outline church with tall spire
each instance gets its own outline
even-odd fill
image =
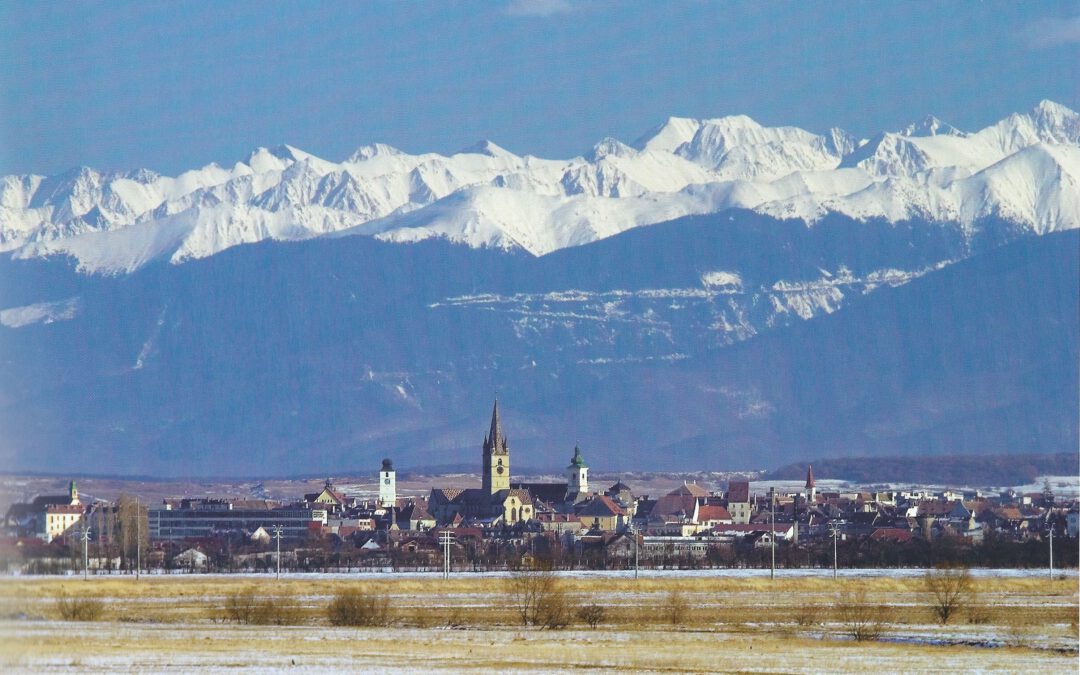
[[[526,489],[511,487],[510,456],[509,444],[503,430],[497,398],[493,407],[490,426],[482,444],[481,487],[465,489],[455,488],[433,488],[429,497],[429,510],[439,523],[447,523],[459,518],[472,520],[482,524],[499,523],[513,525],[534,519],[535,507],[531,493]]]
[[[499,491],[510,488],[510,461],[509,446],[505,435],[503,434],[498,405],[496,398],[493,409],[489,432],[484,439],[482,447],[483,456],[482,461],[482,489],[489,494],[494,494]]]

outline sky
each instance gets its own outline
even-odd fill
[[[337,162],[362,145],[381,141],[410,152],[451,153],[486,138],[516,153],[563,159],[582,154],[607,135],[629,143],[670,116],[709,117],[744,113],[766,125],[794,125],[820,133],[835,125],[865,137],[933,114],[962,129],[975,130],[1047,98],[1080,110],[1080,2],[780,3],[511,0],[500,2],[225,3],[173,2],[0,3],[0,173],[54,174],[82,164],[102,169],[148,168],[170,175],[213,162],[229,166],[259,147],[286,143]]]

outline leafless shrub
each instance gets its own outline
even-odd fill
[[[251,624],[257,605],[257,600],[253,589],[247,589],[237,592],[231,595],[226,598],[224,610],[225,616],[228,620],[243,624]]]
[[[798,626],[803,627],[820,624],[821,620],[820,616],[822,611],[821,607],[811,604],[799,604],[796,608],[794,614],[794,621]]]
[[[984,625],[990,623],[991,619],[991,614],[990,607],[979,601],[976,596],[972,595],[972,597],[967,604],[965,612],[968,623],[976,625]]]
[[[226,619],[240,624],[263,625],[294,625],[301,622],[302,615],[300,609],[292,599],[286,596],[273,596],[260,599],[256,596],[254,589],[245,589],[227,597],[225,602],[224,613]]]
[[[58,613],[63,620],[74,621],[97,621],[104,612],[104,604],[101,600],[93,598],[80,598],[69,596],[62,588],[56,599],[56,605]]]
[[[973,586],[972,578],[968,569],[964,567],[942,567],[934,570],[928,570],[924,576],[924,585],[927,591],[931,596],[931,608],[935,616],[942,625],[947,624],[967,602]]]
[[[596,603],[584,605],[578,608],[577,617],[580,621],[586,624],[591,628],[595,629],[598,625],[604,621],[606,617],[606,608]]]
[[[463,610],[460,607],[456,606],[451,609],[445,623],[446,627],[454,629],[458,629],[464,627],[466,623]]]
[[[390,603],[388,596],[377,593],[365,593],[359,589],[348,589],[338,593],[331,601],[328,610],[328,617],[331,624],[337,626],[386,626],[391,622]]]
[[[257,625],[295,625],[301,622],[302,614],[296,603],[290,598],[278,596],[264,599],[257,606],[251,623]]]
[[[555,584],[545,596],[540,600],[537,610],[537,623],[546,629],[563,629],[571,623],[573,616],[573,609],[567,593],[560,584]]]
[[[1026,648],[1031,646],[1031,634],[1027,627],[1013,623],[1006,626],[1003,637],[1003,641],[1006,646],[1012,648]]]
[[[564,594],[558,603],[551,596],[560,594],[557,576],[550,566],[543,563],[534,563],[521,566],[511,571],[506,583],[506,590],[511,604],[523,625],[546,625],[549,619],[558,622],[564,618],[568,621],[569,614]]]
[[[865,588],[842,593],[837,604],[837,610],[840,620],[846,632],[856,641],[874,640],[880,637],[883,629],[883,609],[875,603],[870,602]]]
[[[672,589],[666,595],[661,610],[663,616],[670,625],[682,625],[688,619],[689,611],[689,604],[684,594],[679,589]]]

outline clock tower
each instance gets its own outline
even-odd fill
[[[497,399],[496,399],[493,410],[490,430],[483,442],[482,491],[493,494],[501,490],[510,489],[510,458],[508,444],[506,438],[502,432]]]
[[[394,507],[396,504],[396,473],[393,468],[391,459],[387,458],[382,461],[382,465],[379,475],[379,506],[385,508]]]

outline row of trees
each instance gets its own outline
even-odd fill
[[[123,498],[112,511],[98,510],[91,517],[92,536],[88,552],[105,570],[132,571],[139,557],[143,568],[174,568],[173,556],[189,546],[196,546],[207,555],[205,571],[222,572],[275,570],[277,562],[273,546],[253,544],[232,536],[171,545],[153,555],[147,535],[145,506]],[[977,543],[961,537],[947,536],[928,541],[918,538],[902,542],[866,538],[837,542],[835,554],[840,568],[936,567],[943,565],[1010,568],[1033,568],[1049,566],[1049,542],[1036,540],[1015,541],[988,531],[983,541]],[[510,569],[524,558],[548,559],[556,569],[625,569],[634,566],[634,557],[624,548],[617,552],[601,545],[581,547],[540,535],[527,541],[485,540],[452,549],[453,567],[458,570]],[[348,571],[376,568],[433,570],[442,566],[442,552],[434,549],[410,551],[402,546],[372,553],[359,549],[353,542],[319,538],[286,546],[280,565],[287,571]],[[644,568],[658,568],[769,567],[773,552],[767,547],[717,544],[700,556],[669,550],[641,550],[637,563]],[[83,568],[83,544],[79,538],[70,537],[64,560],[55,558],[56,549],[46,548],[36,553],[11,549],[0,553],[0,568],[16,569],[26,566],[33,573],[56,573]],[[775,550],[778,568],[828,568],[834,565],[834,550],[831,538],[795,544],[780,541]],[[1055,538],[1054,566],[1075,567],[1080,563],[1076,539]]]

